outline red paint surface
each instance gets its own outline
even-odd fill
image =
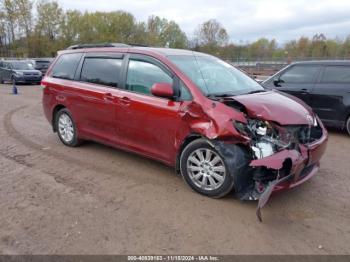
[[[235,96],[233,99],[239,102],[245,106],[250,116],[266,120],[274,121],[282,125],[297,125],[310,124],[307,120],[306,115],[313,115],[312,111],[297,101],[277,92],[269,91],[270,92],[259,93],[247,95]]]
[[[171,84],[167,83],[157,83],[153,85],[151,89],[152,95],[160,97],[170,98],[174,96],[174,92]]]

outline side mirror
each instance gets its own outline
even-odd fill
[[[274,77],[273,82],[273,83],[275,86],[279,86],[279,85],[281,82],[280,78],[278,77]]]
[[[152,86],[151,91],[152,95],[159,97],[168,98],[170,99],[174,97],[174,92],[172,84],[166,83],[156,83]]]

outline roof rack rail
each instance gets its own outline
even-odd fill
[[[70,50],[86,48],[93,48],[110,47],[129,47],[131,46],[123,43],[102,43],[100,44],[79,44],[70,46],[67,48],[65,49]]]

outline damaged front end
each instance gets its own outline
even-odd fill
[[[282,125],[273,119],[272,115],[277,116],[276,112],[269,113],[266,106],[258,112],[264,112],[264,114],[257,114],[257,112],[251,112],[248,107],[239,101],[232,99],[225,99],[223,103],[245,114],[246,122],[233,121],[234,128],[244,137],[247,138],[248,143],[243,146],[245,157],[239,161],[240,164],[244,163],[246,167],[235,173],[235,187],[236,193],[241,200],[259,200],[257,211],[257,216],[261,222],[261,214],[260,209],[266,205],[272,193],[295,187],[316,174],[319,168],[319,161],[326,148],[327,132],[319,119],[311,113],[305,113],[305,122],[301,117],[290,124],[278,114],[278,120],[284,120]],[[225,154],[225,150],[221,147],[221,153]]]
[[[244,187],[239,187],[240,189],[237,193],[242,200],[259,200],[257,215],[261,222],[261,214],[260,209],[267,203],[269,198],[273,192],[294,187],[314,175],[318,170],[319,164],[319,160],[325,149],[325,145],[322,141],[326,138],[325,130],[318,119],[315,117],[309,125],[298,125],[282,126],[276,123],[270,121],[255,119],[249,119],[247,124],[234,122],[235,127],[244,135],[250,137],[249,153],[252,160],[249,164],[248,171],[243,179],[238,181],[244,183]]]
[[[183,119],[187,118],[191,119],[191,125],[190,132],[200,134],[208,139],[212,145],[225,159],[226,164],[233,179],[236,194],[242,200],[258,200],[257,216],[261,222],[261,214],[260,209],[264,207],[273,193],[292,188],[304,182],[316,174],[319,168],[319,162],[326,148],[328,135],[320,119],[305,105],[301,102],[276,92],[261,92],[263,93],[220,98],[213,97],[214,102],[203,105],[204,111],[199,110],[201,106],[188,106],[182,115]]]

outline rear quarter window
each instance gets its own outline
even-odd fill
[[[64,79],[73,80],[75,75],[76,70],[80,61],[82,54],[80,53],[73,53],[71,54],[64,54],[60,56],[59,57],[57,61],[54,65],[51,73],[51,77]]]
[[[321,80],[322,83],[350,83],[350,66],[326,66],[324,70],[324,73]]]

